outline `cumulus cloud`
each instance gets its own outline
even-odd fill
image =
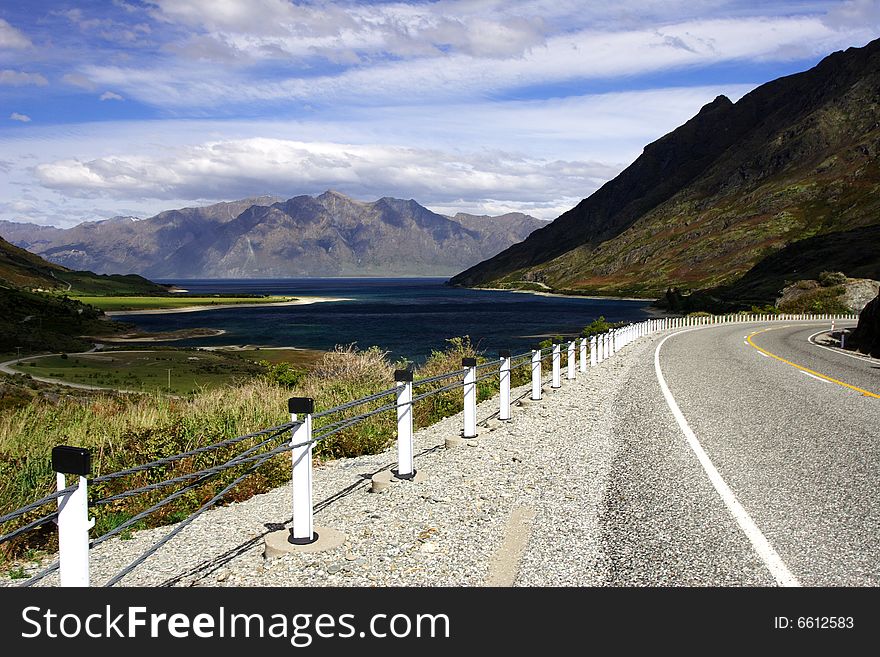
[[[26,48],[31,46],[30,40],[22,33],[11,25],[5,20],[0,17],[0,48],[17,49]]]
[[[9,117],[10,121],[11,120],[22,122],[30,122],[31,118],[24,114],[16,112],[12,112]]]
[[[466,153],[450,153],[439,150],[396,146],[308,142],[263,138],[211,142],[185,148],[163,158],[124,155],[84,160],[69,159],[36,166],[35,173],[42,185],[75,196],[105,195],[117,198],[218,198],[243,197],[268,188],[322,191],[328,187],[360,196],[377,193],[420,199],[427,203],[448,203],[465,198],[475,200],[554,202],[563,197],[585,195],[617,172],[619,166],[598,162],[539,159],[501,151]]]
[[[100,95],[99,100],[104,101],[111,100],[122,101],[125,99],[120,95],[111,91],[106,91]]]
[[[30,85],[37,86],[46,86],[48,81],[44,76],[38,73],[29,73],[7,69],[5,70],[0,70],[0,85],[19,86],[26,86]]]

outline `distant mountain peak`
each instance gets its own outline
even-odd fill
[[[268,197],[219,203],[209,206],[168,210],[141,221],[109,221],[43,232],[24,224],[0,224],[0,234],[9,235],[11,241],[40,253],[47,259],[75,269],[135,272],[155,278],[270,278],[296,276],[364,275],[383,276],[408,275],[447,275],[494,254],[522,239],[543,223],[525,216],[515,220],[486,217],[452,219],[431,211],[412,199],[404,200],[386,196],[375,201],[359,201],[332,189],[317,196],[300,195],[284,200]]]

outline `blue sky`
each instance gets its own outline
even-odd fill
[[[591,193],[637,157],[645,145],[679,125],[721,92],[735,100],[767,80],[807,69],[833,51],[865,44],[880,35],[880,0],[742,2],[738,0],[523,0],[452,0],[405,2],[290,2],[286,0],[109,0],[78,2],[32,0],[0,3],[0,219],[66,226],[116,215],[148,216],[165,209],[270,193],[285,197],[334,189],[368,201],[384,196],[414,198],[435,211],[489,213],[524,211],[550,220]]]

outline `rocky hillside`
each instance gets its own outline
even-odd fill
[[[165,212],[145,220],[122,218],[85,223],[70,229],[44,228],[0,221],[0,234],[58,264],[102,272],[134,272],[153,278],[264,278],[302,276],[415,275],[447,275],[484,259],[523,239],[545,222],[518,213],[493,218],[462,214],[452,218],[435,213],[411,200],[383,198],[373,202],[357,201],[331,190],[317,197],[300,196],[284,201],[268,197]]]
[[[880,282],[874,280],[849,278],[840,272],[822,272],[817,279],[804,279],[788,285],[783,289],[775,304],[782,312],[801,313],[859,313],[880,291]]]
[[[554,289],[588,291],[593,293],[659,296],[669,287],[704,289],[730,286],[775,252],[800,245],[799,261],[809,262],[828,239],[880,226],[880,39],[863,48],[834,53],[811,70],[764,84],[734,103],[721,95],[685,124],[648,146],[634,163],[584,201],[520,243],[452,278],[453,285],[517,286],[523,281],[539,281]],[[845,238],[823,254],[822,269],[876,278],[880,267],[876,249],[860,261],[860,271],[852,271],[860,245]],[[773,288],[753,279],[751,289],[758,300],[771,301],[781,287]],[[776,262],[776,283],[803,278],[782,262]]]

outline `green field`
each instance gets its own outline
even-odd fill
[[[245,297],[195,296],[154,297],[145,296],[76,296],[77,301],[91,305],[106,311],[142,310],[153,309],[172,309],[193,306],[201,306],[289,302],[297,299],[294,297],[285,296]]]
[[[64,356],[51,356],[21,363],[14,368],[22,373],[80,384],[107,388],[153,392],[159,391],[182,395],[201,389],[211,389],[244,378],[249,378],[266,372],[264,367],[233,352],[184,350],[160,350],[152,351],[101,352]]]

